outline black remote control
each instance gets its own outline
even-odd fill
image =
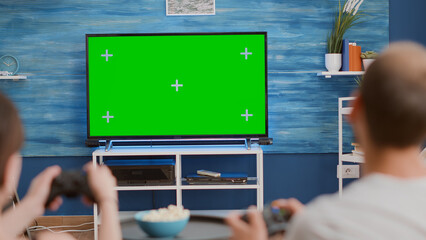
[[[276,208],[272,208],[270,205],[266,205],[263,211],[263,217],[266,224],[269,236],[271,236],[277,233],[281,232],[286,231],[288,223],[289,220],[291,216],[290,212],[283,209]],[[248,218],[246,213],[242,216],[242,220],[248,222]]]
[[[80,196],[78,195],[83,195],[93,202],[96,202],[92,193],[88,185],[87,176],[80,171],[73,170],[71,171],[64,171],[57,177],[53,181],[51,185],[51,190],[48,198],[45,205],[46,207],[49,206],[52,201],[58,196],[63,195],[70,198]]]

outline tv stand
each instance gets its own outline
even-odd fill
[[[157,146],[184,146],[188,147],[197,146],[239,146],[243,145],[248,150],[250,150],[252,145],[256,142],[262,145],[267,145],[272,143],[262,144],[259,138],[229,138],[224,139],[153,139],[123,140],[115,139],[99,140],[98,145],[104,145],[100,143],[105,143],[104,150],[105,152],[109,152],[113,147],[115,142],[117,146],[148,146],[152,147]]]
[[[215,146],[156,146],[116,146],[107,151],[101,146],[92,153],[92,158],[93,164],[103,164],[105,157],[121,157],[125,156],[129,157],[148,156],[174,156],[175,160],[175,179],[174,184],[157,186],[120,186],[116,187],[116,191],[132,191],[155,190],[174,190],[176,193],[176,205],[182,206],[182,195],[185,191],[198,190],[228,189],[234,191],[238,189],[249,189],[256,190],[256,201],[258,210],[262,210],[264,205],[263,184],[263,152],[261,148],[258,144],[253,144],[249,149],[241,145]],[[186,156],[209,156],[214,155],[218,157],[229,155],[254,155],[256,163],[256,176],[248,176],[248,184],[200,184],[194,185],[188,184],[182,174],[182,167],[183,163],[182,159]],[[94,217],[95,239],[97,239],[97,233],[99,221],[97,217],[98,213],[98,209],[96,204],[94,204]]]

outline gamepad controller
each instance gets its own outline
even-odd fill
[[[289,220],[291,216],[290,212],[283,209],[274,208],[269,205],[266,205],[263,211],[263,217],[266,224],[269,236],[271,236],[277,233],[281,232],[286,231],[288,223]],[[248,218],[246,213],[242,216],[242,220],[248,222]]]
[[[83,195],[93,202],[95,201],[93,194],[88,185],[87,176],[80,171],[63,171],[59,176],[54,179],[51,185],[51,190],[48,198],[45,205],[47,208],[50,204],[57,196],[64,195],[67,197],[75,197],[79,195]]]

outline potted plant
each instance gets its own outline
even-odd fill
[[[347,30],[356,24],[361,15],[358,10],[363,1],[364,0],[346,0],[345,4],[342,7],[340,0],[339,1],[338,10],[335,17],[333,27],[331,31],[327,37],[327,54],[325,54],[325,63],[326,67],[329,72],[336,72],[340,70],[342,62],[342,43],[343,37]]]
[[[366,71],[370,64],[377,58],[378,54],[374,51],[367,51],[362,53],[361,52],[361,57],[363,62],[364,70],[365,71]]]

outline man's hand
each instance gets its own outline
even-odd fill
[[[261,213],[257,211],[254,207],[250,207],[247,214],[248,216],[249,224],[242,220],[240,215],[236,213],[231,213],[224,221],[230,226],[232,231],[232,235],[231,239],[236,240],[264,240],[268,239],[267,227],[264,221]],[[277,208],[284,209],[290,212],[291,216],[299,213],[304,210],[304,206],[301,202],[294,198],[288,199],[279,199],[272,202],[270,206]],[[281,238],[283,236],[278,236]]]
[[[291,199],[279,199],[272,202],[271,205],[272,207],[277,208],[284,209],[290,212],[291,216],[293,216],[296,214],[297,214],[304,210],[304,206],[301,202],[294,198],[289,198]]]
[[[231,213],[224,221],[230,226],[232,231],[232,235],[231,240],[264,240],[268,239],[267,229],[261,213],[254,208],[256,207],[250,207],[247,214],[249,223],[242,220],[240,215],[236,213]]]

